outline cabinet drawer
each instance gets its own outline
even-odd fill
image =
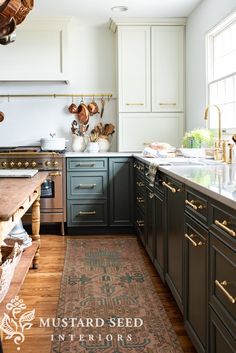
[[[210,311],[210,325],[209,329],[210,341],[209,353],[234,353],[236,350],[236,344],[235,335],[233,338],[230,334],[224,325],[212,309]]]
[[[84,171],[91,170],[103,170],[107,169],[107,159],[105,158],[68,158],[67,161],[67,170],[70,171],[76,171],[80,170]]]
[[[231,249],[210,232],[210,302],[212,306],[216,312],[222,319],[236,337],[236,252]]]
[[[67,225],[70,227],[77,226],[105,226],[108,224],[107,219],[107,202],[100,200],[94,201],[86,200],[82,200],[78,202],[71,200],[67,203],[68,210],[67,211],[68,218]]]
[[[207,224],[208,220],[208,200],[200,193],[188,188],[186,188],[185,197],[185,211],[205,225]]]
[[[92,173],[84,172],[79,173],[75,172],[70,172],[72,173],[68,173],[67,186],[67,197],[70,199],[79,199],[81,198],[86,199],[107,198],[107,172],[90,172]]]
[[[235,248],[236,244],[236,211],[216,202],[212,201],[210,207],[210,227],[218,237],[219,236],[223,241],[227,241],[227,244],[233,248]]]

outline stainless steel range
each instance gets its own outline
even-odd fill
[[[49,175],[41,187],[41,223],[50,223],[61,222],[61,232],[64,236],[64,222],[66,221],[65,180],[64,156],[63,153],[53,152],[42,152],[39,147],[29,147],[24,148],[0,148],[0,169],[37,169],[40,171],[48,171]],[[25,215],[23,220],[27,222],[30,221],[30,215],[29,213]]]

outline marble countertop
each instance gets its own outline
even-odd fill
[[[155,163],[159,165],[159,170],[172,177],[202,193],[217,200],[234,209],[236,209],[236,163],[230,164],[223,163],[212,160],[180,158],[176,159],[170,158],[166,159],[156,158],[145,158],[140,154],[134,154],[135,157],[147,164]]]

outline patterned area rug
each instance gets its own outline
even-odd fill
[[[146,269],[138,243],[135,238],[127,238],[123,239],[75,239],[68,240],[64,269],[61,286],[57,317],[54,323],[54,333],[51,352],[56,353],[168,353],[183,353],[180,345]]]

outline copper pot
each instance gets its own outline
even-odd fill
[[[89,103],[87,107],[90,114],[90,115],[94,115],[98,113],[99,113],[99,109],[97,104],[94,100],[90,103]]]
[[[78,119],[81,124],[87,124],[89,120],[89,111],[86,105],[82,101],[79,106],[77,111]]]
[[[15,15],[20,8],[21,6],[21,0],[5,0],[0,6],[0,22],[1,24],[5,21],[9,22]]]
[[[16,23],[14,18],[10,18],[12,19],[5,25],[6,26],[0,27],[0,38],[10,36],[14,31],[16,27]]]
[[[21,5],[19,9],[15,15],[14,17],[16,21],[16,25],[18,25],[23,22],[26,17],[33,7],[34,3],[33,0],[22,0]]]
[[[78,111],[78,108],[76,104],[73,103],[69,105],[71,106],[68,107],[69,112],[74,114],[75,113],[79,112]]]

